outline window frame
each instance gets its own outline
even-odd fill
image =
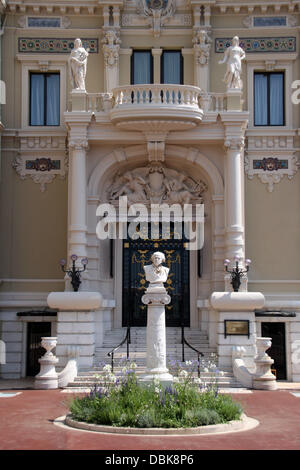
[[[67,111],[67,100],[68,78],[67,74],[68,60],[68,56],[64,54],[50,54],[38,54],[34,55],[25,53],[20,53],[15,56],[21,65],[21,74],[20,78],[21,82],[21,130],[34,131],[34,133],[44,132],[46,127],[50,130],[51,128],[65,132],[64,119],[64,112]],[[30,91],[30,72],[60,72],[60,126],[30,126],[29,121],[30,103],[29,99]]]
[[[137,53],[145,53],[149,54],[150,62],[150,83],[147,84],[153,84],[154,70],[153,63],[153,59],[152,50],[150,49],[135,49],[132,51],[131,58],[130,78],[130,84],[133,85],[140,85],[134,83],[134,54]]]
[[[164,84],[164,54],[167,53],[179,53],[180,55],[180,83],[177,85],[183,85],[184,83],[184,75],[183,56],[182,51],[179,49],[164,49],[162,52],[160,60],[161,60],[160,65],[160,72],[161,78],[160,76],[161,84]]]
[[[294,123],[294,112],[292,106],[288,106],[288,102],[291,88],[294,77],[293,68],[299,54],[294,52],[292,53],[247,53],[245,60],[246,70],[245,93],[247,97],[247,101],[246,105],[249,113],[249,117],[248,130],[254,130],[257,135],[273,133],[280,131],[293,130],[295,126]],[[269,71],[280,71],[285,73],[285,88],[284,92],[285,98],[285,126],[254,126],[254,111],[253,106],[254,80],[254,71],[260,72]]]
[[[59,120],[58,124],[47,124],[47,83],[46,76],[55,75],[59,75],[59,86],[58,90],[59,94],[59,110],[61,105],[61,76],[60,72],[50,71],[45,72],[39,71],[29,71],[29,113],[28,117],[29,117],[28,125],[31,127],[61,127],[61,113],[59,113]],[[43,75],[44,81],[44,115],[43,119],[44,125],[38,124],[32,124],[31,121],[32,114],[31,101],[31,94],[32,90],[31,83],[31,77],[34,75]]]
[[[286,126],[286,97],[285,95],[286,83],[285,71],[280,70],[274,71],[262,71],[254,70],[253,77],[253,125],[255,128],[260,127],[281,127]],[[283,114],[282,118],[283,124],[271,124],[270,121],[270,75],[282,75],[283,79],[282,84],[282,104]],[[255,75],[263,75],[267,76],[267,124],[255,124]]]

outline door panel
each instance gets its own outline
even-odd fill
[[[123,246],[123,317],[122,322],[123,326],[146,326],[147,322],[147,306],[142,303],[141,298],[145,291],[148,285],[143,268],[144,264],[151,264],[151,255],[156,251],[162,251],[165,255],[167,261],[163,264],[170,268],[168,279],[165,285],[168,293],[171,297],[171,303],[166,306],[166,326],[179,326],[183,321],[185,326],[189,326],[190,322],[189,307],[189,251],[184,248],[185,239],[174,239],[174,229],[171,227],[170,239],[164,239],[160,238],[144,240],[140,238],[136,240],[128,239],[124,241]],[[159,235],[161,235],[161,226],[160,229]]]
[[[47,337],[51,336],[51,322],[28,322],[27,341],[27,359],[26,376],[34,376],[38,374],[40,370],[40,365],[38,359],[44,355],[46,351],[40,344],[41,340],[41,337]]]
[[[286,380],[286,358],[285,335],[285,323],[272,323],[262,323],[262,337],[272,337],[272,344],[271,348],[266,352],[274,361],[272,368],[276,370],[276,375],[277,379],[282,380]]]

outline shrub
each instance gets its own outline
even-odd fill
[[[167,428],[192,427],[229,422],[240,418],[242,411],[241,406],[233,401],[230,395],[220,395],[215,385],[205,388],[201,384],[196,386],[185,380],[163,389],[157,380],[147,386],[138,384],[134,369],[124,371],[124,375],[121,379],[114,377],[109,370],[104,370],[109,376],[109,385],[105,390],[95,386],[88,395],[82,398],[77,397],[71,402],[70,409],[73,419],[90,423],[124,427],[137,427],[141,428],[158,427]]]

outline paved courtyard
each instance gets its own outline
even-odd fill
[[[69,402],[72,398],[72,394],[66,394],[59,390],[43,391],[24,389],[0,390],[0,450],[135,450],[209,450],[213,449],[240,450],[273,450],[277,449],[294,450],[300,450],[300,390],[294,385],[287,386],[283,384],[282,389],[273,392],[263,391],[256,391],[241,394],[235,393],[232,397],[241,403],[247,415],[257,419],[261,424],[253,430],[230,434],[203,436],[147,436],[134,436],[102,434],[76,430],[59,428],[53,424],[53,419],[66,414]]]

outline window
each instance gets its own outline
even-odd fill
[[[254,72],[254,126],[281,126],[285,125],[284,106],[284,72],[272,72],[268,73]]]
[[[30,114],[29,121],[31,126],[60,126],[60,73],[30,73]]]
[[[147,50],[148,51],[144,51],[138,50],[140,51],[133,51],[131,65],[131,84],[149,84],[153,83],[153,62],[152,55],[151,51]]]
[[[183,84],[183,64],[181,51],[168,51],[164,50],[162,54],[161,59],[161,83],[170,84]]]

